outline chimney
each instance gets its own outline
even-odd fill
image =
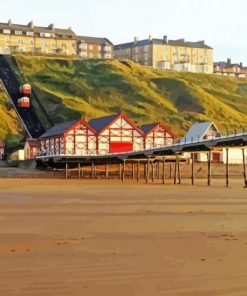
[[[152,39],[152,35],[149,35],[149,41],[152,41],[153,37]]]
[[[48,28],[53,31],[54,31],[55,26],[54,25],[53,23],[49,25]]]
[[[11,19],[9,19],[8,22],[8,26],[11,26],[12,22],[11,24]]]
[[[163,36],[163,41],[164,43],[168,43],[168,36],[166,35]]]
[[[72,27],[70,26],[69,25],[68,30],[72,30]]]
[[[32,30],[34,27],[33,21],[30,21],[27,26],[29,26]]]
[[[227,65],[231,65],[231,58],[227,58]]]
[[[243,63],[241,61],[240,63],[240,67],[242,70],[243,66]]]
[[[134,37],[134,44],[137,44],[138,40],[138,37]]]

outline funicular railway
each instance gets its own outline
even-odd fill
[[[20,86],[14,74],[13,73],[11,68],[6,60],[4,55],[0,55],[0,79],[3,85],[17,112],[24,126],[29,137],[33,138],[37,138],[45,132],[45,130],[36,114],[31,102],[29,108],[22,108],[18,103],[18,99],[20,99]]]

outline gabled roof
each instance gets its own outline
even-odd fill
[[[43,134],[40,138],[46,138],[48,137],[61,135],[71,127],[78,121],[76,120],[72,120],[74,121],[71,121],[64,123],[54,125],[54,126]]]
[[[89,121],[89,125],[91,126],[98,132],[100,131],[109,125],[114,119],[118,117],[120,113],[116,113],[116,114],[111,115],[98,118],[93,119]]]
[[[219,131],[216,125],[212,122],[199,122],[201,123],[197,123],[193,124],[187,133],[184,138],[181,139],[181,141],[184,141],[186,137],[187,141],[191,141],[192,138],[194,141],[198,140],[202,140],[204,136],[210,127],[213,125],[218,132],[220,132]]]
[[[172,131],[167,126],[160,122],[155,122],[157,123],[153,123],[140,126],[140,129],[146,133],[146,134],[150,132],[158,126],[160,126],[174,138],[177,138],[177,135]]]
[[[112,45],[112,43],[109,39],[101,37],[97,37],[81,36],[77,36],[77,39],[83,41],[87,43],[98,44],[102,45],[104,44],[108,44]]]
[[[123,49],[136,47],[149,45],[154,44],[159,44],[168,45],[185,47],[194,48],[200,48],[211,49],[213,48],[209,46],[204,43],[204,41],[190,42],[192,41],[186,41],[183,39],[173,40],[169,40],[166,42],[162,39],[152,38],[154,39],[146,39],[134,42],[125,43],[116,45],[114,46],[114,50],[118,50]]]
[[[46,27],[36,26],[34,26],[33,22],[30,22],[30,23],[26,25],[10,23],[12,22],[10,21],[7,23],[0,23],[0,30],[8,29],[9,30],[16,30],[24,32],[33,32],[34,34],[43,33],[49,33],[57,35],[55,36],[59,35],[65,38],[71,38],[72,36],[74,39],[76,35],[75,34],[71,28],[66,29],[60,28],[55,28],[53,24]]]
[[[158,125],[160,123],[150,123],[152,124],[148,124],[140,126],[140,129],[146,133],[150,131]]]

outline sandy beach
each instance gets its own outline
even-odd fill
[[[197,185],[193,187],[185,184],[174,186],[170,185],[135,183],[128,181],[124,184],[118,181],[77,180],[0,179],[0,295],[37,296],[65,295],[150,296],[160,295],[173,296],[214,296],[218,295],[247,296],[247,189],[243,188],[243,180],[232,180],[230,188],[224,188],[224,180],[213,180],[213,186],[207,188],[205,180],[197,181]]]

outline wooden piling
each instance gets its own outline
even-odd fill
[[[119,163],[119,177],[120,181],[122,177],[122,165],[123,164]]]
[[[82,178],[81,177],[81,172],[80,163],[78,163],[78,179]]]
[[[194,185],[194,158],[195,154],[193,153],[190,155],[192,156],[191,161],[191,184]]]
[[[154,162],[153,160],[151,164],[152,172],[152,182],[156,181],[155,180],[154,171]]]
[[[174,182],[173,182],[175,186],[177,182],[177,166],[178,160],[178,156],[176,153],[176,159],[174,165],[175,166],[174,169]]]
[[[181,184],[181,178],[180,163],[180,157],[178,156],[177,170],[178,176],[178,184]]]
[[[140,172],[140,168],[139,161],[137,161],[137,182],[139,182]]]
[[[243,171],[244,183],[244,187],[247,188],[247,182],[246,169],[245,154],[245,149],[242,149],[243,163]]]
[[[105,163],[105,179],[108,179],[108,165],[109,164]]]
[[[146,164],[147,169],[146,170],[146,183],[148,183],[149,177],[149,169],[150,161],[149,158]]]
[[[134,170],[134,162],[132,162],[132,179],[133,181],[135,177]]]
[[[125,165],[125,160],[123,163],[122,177],[122,182],[126,181],[125,180],[125,170],[126,166]]]
[[[94,164],[92,161],[91,166],[91,179],[95,178],[94,177]]]
[[[211,150],[209,150],[208,155],[208,166],[207,181],[207,185],[210,186],[211,184]]]
[[[230,186],[229,185],[229,150],[230,149],[226,148],[226,187]]]
[[[163,163],[163,168],[162,166],[163,170],[162,179],[162,183],[165,184],[165,156],[163,159],[162,165]]]
[[[68,177],[68,164],[66,161],[65,170],[65,178],[67,181]]]

